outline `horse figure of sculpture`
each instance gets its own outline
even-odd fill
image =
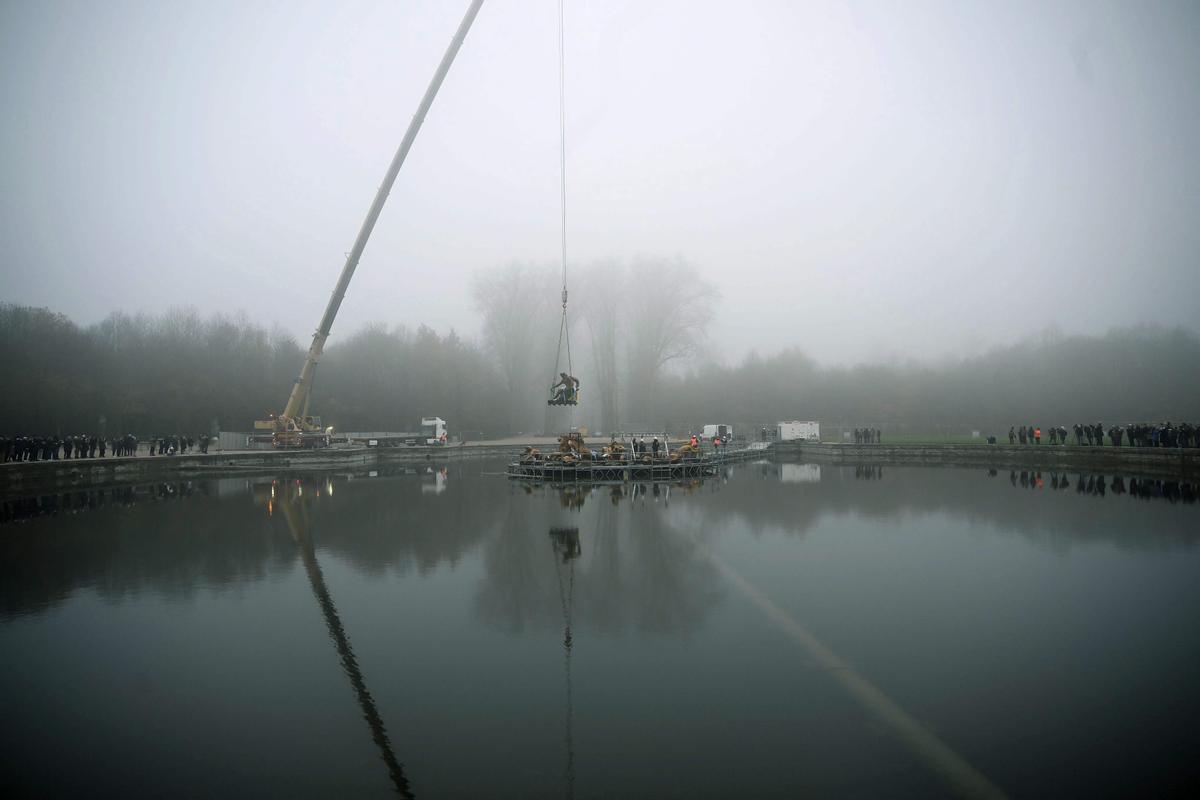
[[[614,440],[604,447],[601,453],[602,459],[606,461],[622,461],[625,459],[626,449],[624,445]]]

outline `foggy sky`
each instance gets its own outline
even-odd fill
[[[1082,334],[1140,322],[1196,325],[1200,269],[1200,5],[1195,3],[1013,2],[816,3],[614,2],[566,0],[569,269],[596,259],[664,255],[692,261],[723,293],[712,338],[714,355],[727,361],[796,344],[824,362],[971,353],[1035,333],[1051,324]],[[48,2],[5,0],[0,9],[0,300],[49,306],[87,324],[114,310],[159,312],[173,306],[246,313],[263,324],[279,323],[307,344],[370,201],[467,2],[463,0],[376,3]],[[333,329],[334,343],[370,320],[479,334],[468,287],[472,273],[514,261],[558,264],[557,61],[554,0],[487,0],[403,168]]]

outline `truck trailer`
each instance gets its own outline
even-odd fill
[[[792,441],[797,440],[819,442],[820,436],[819,423],[815,421],[787,421],[777,423],[776,430],[776,441]]]

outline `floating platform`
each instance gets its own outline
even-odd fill
[[[568,462],[543,458],[536,460],[520,460],[510,463],[506,469],[508,478],[555,482],[591,482],[668,481],[712,475],[722,465],[764,456],[768,453],[765,445],[725,450],[719,453],[670,460],[628,456],[619,460],[583,460]]]

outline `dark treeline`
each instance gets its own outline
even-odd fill
[[[3,304],[0,308],[0,365],[10,390],[0,393],[0,429],[9,434],[164,434],[207,432],[214,421],[230,429],[244,428],[264,410],[278,404],[279,386],[287,387],[303,354],[293,339],[276,331],[272,333],[241,318],[214,317],[204,321],[194,310],[174,310],[161,316],[113,314],[98,324],[83,329],[62,315],[47,310]]]
[[[0,304],[0,374],[4,374],[6,391],[0,393],[0,434],[17,435],[89,433],[112,436],[134,431],[138,436],[208,433],[216,429],[248,431],[255,420],[280,410],[305,355],[295,338],[278,330],[269,331],[242,316],[202,318],[192,309],[172,310],[161,316],[113,314],[100,323],[85,328],[50,310]],[[498,375],[479,350],[454,335],[440,336],[424,326],[414,333],[369,325],[344,341],[329,348],[316,373],[312,410],[342,429],[413,429],[423,414],[436,414],[455,421],[456,429],[492,429],[490,398],[497,396]]]
[[[1194,420],[1200,417],[1200,338],[1187,330],[1150,327],[1120,329],[1095,337],[1048,334],[967,360],[933,366],[916,362],[824,368],[796,349],[767,358],[751,356],[735,367],[704,363],[702,341],[711,313],[638,306],[630,302],[584,305],[575,324],[576,372],[583,380],[583,400],[573,422],[606,431],[625,424],[646,424],[679,433],[697,429],[702,423],[800,419],[919,432],[983,429],[1002,435],[1011,425]],[[0,434],[136,434],[140,436],[250,429],[253,421],[281,408],[305,353],[288,333],[262,327],[243,316],[202,318],[195,310],[174,310],[159,316],[116,314],[85,328],[49,310],[0,303],[0,368],[6,390],[0,393]],[[516,288],[528,268],[514,267],[495,276],[482,303],[487,347],[424,327],[415,330],[369,325],[329,348],[317,372],[311,411],[339,430],[409,430],[426,414],[449,419],[453,430],[498,435],[555,427],[541,394],[552,373],[556,307]],[[612,299],[622,298],[616,268],[606,265]],[[691,276],[685,264],[668,264],[677,282]],[[711,298],[711,289],[700,285],[698,297]],[[651,322],[648,318],[665,311],[673,315]]]
[[[1143,326],[1112,330],[1102,336],[1067,336],[1052,332],[975,357],[938,366],[910,363],[825,368],[795,349],[770,358],[749,357],[737,367],[709,366],[670,381],[666,418],[709,421],[805,419],[923,432],[980,429],[1001,435],[1013,424],[1071,424],[1077,420],[1110,422],[1178,421],[1200,419],[1200,338],[1185,329]]]

